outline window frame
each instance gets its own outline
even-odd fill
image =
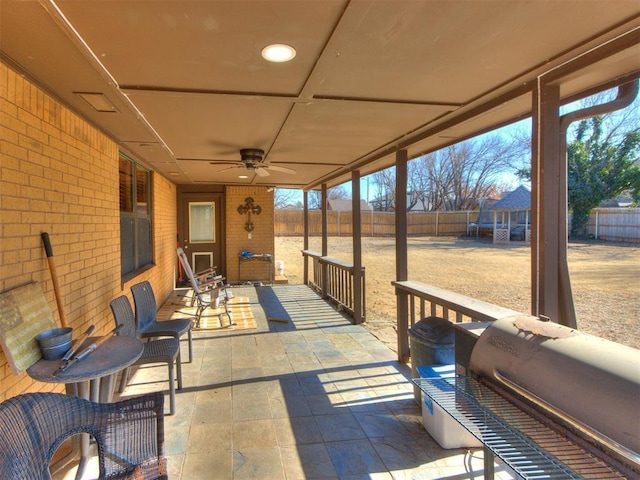
[[[120,151],[118,168],[119,172],[119,193],[120,203],[119,207],[120,229],[120,256],[121,276],[123,280],[133,277],[154,265],[153,204],[153,172],[142,165],[124,153]],[[126,172],[122,167],[125,161],[129,167]],[[139,183],[141,177],[143,179],[142,190]],[[144,198],[139,198],[140,193],[144,193]]]

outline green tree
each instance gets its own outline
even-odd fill
[[[626,132],[619,137],[605,134],[603,130],[603,116],[596,116],[579,122],[576,129],[575,139],[568,144],[567,152],[568,170],[568,197],[569,207],[572,212],[571,237],[585,237],[586,227],[590,211],[595,208],[604,200],[615,197],[625,191],[630,191],[636,203],[640,197],[640,165],[637,158],[640,145],[640,129],[636,128]]]

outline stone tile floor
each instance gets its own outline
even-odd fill
[[[443,450],[422,427],[420,408],[414,400],[410,368],[397,362],[396,355],[362,326],[353,325],[307,287],[300,285],[253,286],[233,287],[234,294],[249,297],[258,327],[254,330],[195,331],[193,363],[183,363],[183,389],[177,393],[177,414],[165,417],[165,445],[171,479],[259,479],[263,480],[296,479],[413,479],[417,480],[436,479],[458,480],[482,478],[482,449]],[[162,389],[168,394],[165,366],[138,368],[122,397]],[[74,478],[72,469],[56,474],[57,479]],[[507,479],[512,477],[496,466],[496,478]],[[288,323],[272,322],[267,318],[287,319]],[[187,359],[186,342],[183,342],[183,359]]]

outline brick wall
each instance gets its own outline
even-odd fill
[[[34,281],[41,284],[55,317],[59,321],[51,277],[41,239],[41,232],[49,232],[67,321],[79,333],[92,324],[96,324],[96,334],[105,333],[114,327],[108,303],[114,296],[129,292],[129,285],[147,279],[152,282],[158,301],[162,302],[173,289],[173,270],[175,265],[176,187],[159,175],[153,175],[154,213],[155,266],[123,285],[120,278],[118,146],[108,137],[4,64],[0,62],[0,292]],[[26,374],[14,375],[0,350],[0,401],[26,391],[61,391],[62,387],[32,381]]]
[[[273,192],[268,192],[266,187],[255,186],[245,187],[230,186],[226,188],[226,249],[227,281],[233,283],[238,281],[238,256],[241,251],[249,251],[257,254],[268,253],[274,256],[274,203]],[[243,263],[241,268],[240,277],[244,280],[269,281],[269,269],[274,266],[266,262],[255,261]],[[238,214],[238,206],[244,205],[247,197],[254,198],[254,205],[258,205],[263,209],[259,215],[251,214],[251,220],[255,229],[250,233],[245,230],[245,224],[248,220],[248,214]]]

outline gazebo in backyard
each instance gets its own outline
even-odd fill
[[[530,244],[531,238],[531,191],[526,187],[521,185],[516,189],[506,195],[490,207],[493,212],[493,243],[507,243],[511,241],[524,241]]]

